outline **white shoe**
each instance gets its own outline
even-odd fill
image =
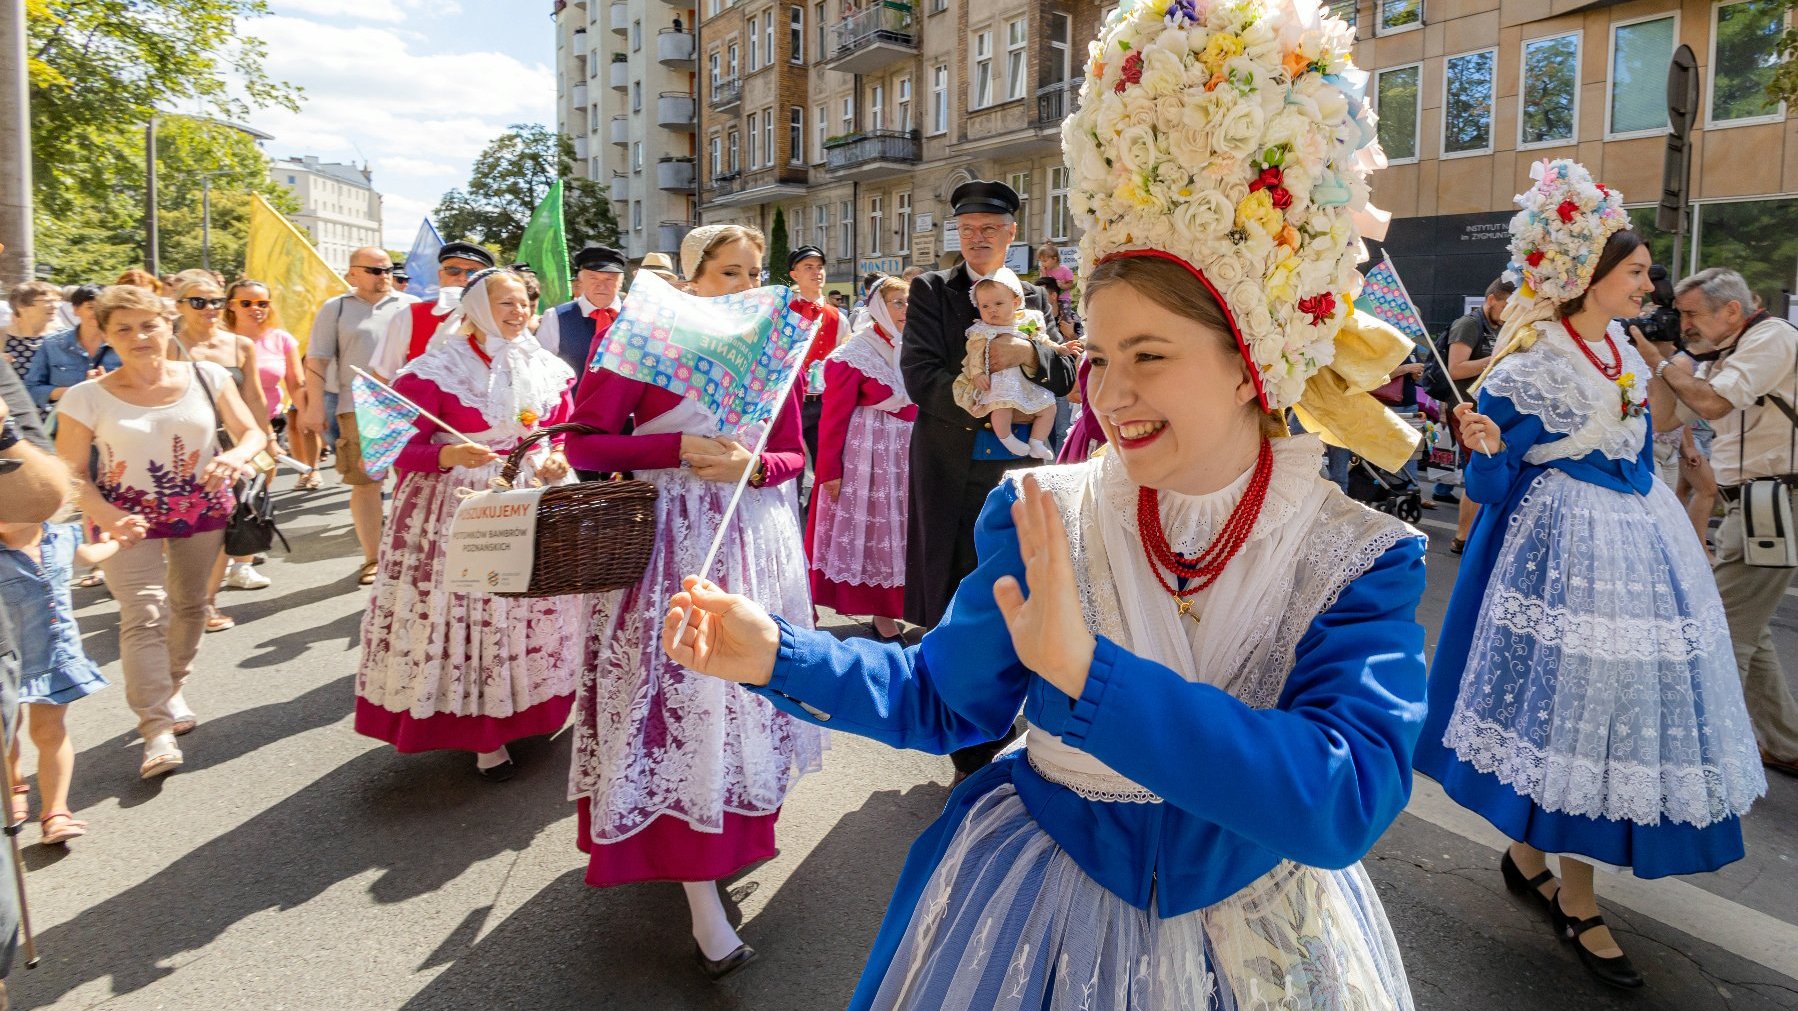
[[[1037,440],[1031,440],[1027,445],[1029,455],[1046,462],[1054,460],[1054,453],[1046,444]]]
[[[1032,455],[1030,447],[1024,442],[1010,435],[999,438],[1001,445],[1015,457],[1028,457]]]
[[[140,767],[140,778],[147,780],[173,772],[184,764],[184,757],[180,749],[176,746],[173,734],[163,733],[145,742],[144,759]]]
[[[258,590],[267,588],[272,584],[270,579],[256,572],[250,564],[234,562],[229,564],[225,584],[228,588],[247,590]]]

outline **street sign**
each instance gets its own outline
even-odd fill
[[[1684,230],[1684,211],[1689,195],[1691,129],[1695,121],[1699,103],[1700,83],[1695,55],[1689,46],[1682,44],[1674,53],[1669,66],[1667,81],[1669,132],[1664,156],[1662,190],[1657,208],[1656,225],[1660,230],[1675,233],[1675,274]]]

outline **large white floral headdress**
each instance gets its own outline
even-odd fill
[[[1186,264],[1221,299],[1269,411],[1298,404],[1311,376],[1333,361],[1335,338],[1353,314],[1363,227],[1378,230],[1379,213],[1368,207],[1367,173],[1383,164],[1364,95],[1368,75],[1352,66],[1353,29],[1309,0],[1124,0],[1093,44],[1078,111],[1063,125],[1064,149],[1073,172],[1071,206],[1086,229],[1080,246],[1083,271],[1108,257],[1154,254]]]
[[[1578,297],[1590,285],[1603,249],[1611,234],[1630,225],[1622,194],[1596,182],[1584,166],[1567,158],[1536,162],[1530,170],[1535,185],[1515,198],[1520,209],[1509,222],[1511,262],[1509,271],[1518,282],[1517,296],[1526,303],[1540,298],[1559,303]]]

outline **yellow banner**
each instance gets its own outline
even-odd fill
[[[304,355],[308,344],[314,318],[322,304],[330,298],[350,291],[347,283],[322,257],[299,229],[257,194],[252,199],[245,263],[245,275],[267,284],[282,326],[295,336]]]

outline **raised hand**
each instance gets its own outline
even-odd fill
[[[994,583],[994,594],[1021,663],[1073,699],[1083,692],[1097,642],[1087,628],[1076,582],[1071,552],[1059,507],[1050,494],[1042,489],[1033,476],[1022,480],[1022,496],[1012,507],[1029,592],[1027,598],[1015,577],[1005,576]]]
[[[662,647],[673,662],[696,672],[724,680],[753,685],[766,685],[770,682],[779,646],[779,629],[765,610],[749,598],[724,592],[714,584],[697,576],[687,576],[683,581],[684,590],[671,598],[664,621]]]

